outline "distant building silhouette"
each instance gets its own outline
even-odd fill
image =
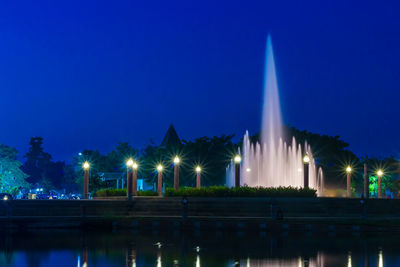
[[[171,124],[166,134],[165,135],[161,144],[161,146],[166,148],[171,147],[176,147],[181,145],[182,144],[180,139],[173,125]]]

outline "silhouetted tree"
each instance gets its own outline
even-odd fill
[[[237,149],[237,145],[232,142],[233,135],[228,136],[223,135],[219,137],[214,136],[213,138],[205,137],[199,138],[192,141],[182,140],[182,145],[172,146],[159,146],[149,145],[143,151],[142,156],[143,168],[141,173],[147,180],[147,182],[153,184],[157,181],[156,165],[160,163],[164,165],[163,178],[167,187],[172,187],[173,183],[173,158],[177,155],[181,157],[180,170],[180,186],[195,186],[195,166],[199,164],[202,168],[202,183],[204,186],[215,185],[223,185],[225,182],[225,175],[226,167]]]
[[[51,161],[51,155],[43,151],[43,137],[32,137],[30,141],[30,146],[29,151],[25,154],[26,161],[23,166],[22,170],[29,175],[28,180],[31,184],[37,183],[44,178],[45,170]]]
[[[71,171],[71,167],[67,165],[64,161],[59,161],[53,162],[50,154],[43,151],[43,137],[32,137],[30,141],[30,147],[28,152],[25,156],[26,160],[22,168],[29,176],[28,180],[33,184],[37,184],[41,187],[45,189],[45,191],[56,189],[74,188],[75,182],[74,176]],[[66,176],[66,171],[68,168],[68,176]]]

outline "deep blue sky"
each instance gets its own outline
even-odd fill
[[[0,5],[0,107],[1,120],[0,142],[12,146],[25,154],[31,136],[45,137],[45,149],[57,159],[69,160],[72,155],[87,147],[108,151],[119,141],[128,141],[136,147],[143,147],[151,139],[159,143],[170,123],[174,124],[180,136],[186,139],[232,133],[242,136],[247,128],[252,134],[260,129],[260,121],[265,41],[268,33],[272,35],[283,111],[284,121],[299,128],[323,134],[338,135],[351,144],[351,149],[359,155],[400,155],[399,133],[400,129],[400,21],[395,1],[318,1],[48,1],[3,1]]]

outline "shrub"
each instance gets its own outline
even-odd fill
[[[249,187],[247,186],[235,188],[231,188],[223,186],[210,186],[212,187],[195,188],[187,187],[176,190],[172,188],[166,188],[165,192],[165,196],[170,197],[179,197],[183,196],[198,197],[316,197],[316,190],[307,188],[285,187]]]
[[[105,197],[122,196],[126,196],[127,194],[127,190],[125,189],[101,189],[96,192],[96,196],[99,197]],[[138,196],[156,196],[158,195],[157,192],[151,191],[138,191]]]

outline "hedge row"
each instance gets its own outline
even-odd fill
[[[210,186],[212,187],[195,188],[187,187],[176,190],[172,188],[166,188],[164,195],[168,197],[180,197],[184,196],[193,197],[316,197],[316,190],[307,188],[283,187],[244,187],[232,188],[221,186]]]
[[[180,189],[176,190],[172,188],[166,188],[164,196],[169,197],[180,197],[184,196],[193,197],[316,197],[316,190],[307,188],[285,187],[247,187],[231,188],[223,186],[213,186],[209,187],[196,188],[188,187],[181,187]],[[126,196],[127,194],[126,189],[102,189],[96,192],[96,196],[99,197]],[[156,196],[159,194],[154,191],[138,191],[138,196]]]
[[[97,191],[96,193],[96,197],[102,197],[121,196],[127,196],[127,192],[126,188],[124,189],[102,189]],[[158,195],[157,192],[151,191],[138,191],[138,196],[156,196]]]

